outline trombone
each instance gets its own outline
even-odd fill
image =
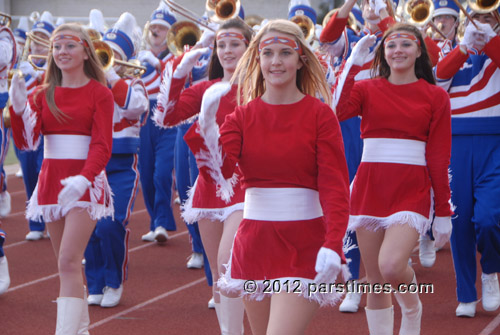
[[[12,20],[11,16],[5,13],[1,12],[0,13],[0,26],[2,26],[9,27],[12,21]]]
[[[232,19],[238,17],[241,7],[241,0],[207,0],[206,5],[206,10],[208,14],[209,20],[216,23],[221,23],[227,20]]]
[[[174,12],[202,26],[207,29],[213,30],[209,25],[208,26],[209,22],[208,20],[198,16],[198,14],[197,14],[177,3],[171,0],[163,0],[168,7]]]
[[[445,39],[447,39],[446,35],[442,32],[440,28],[436,26],[432,20],[433,16],[434,8],[434,4],[432,0],[408,0],[404,6],[403,12],[403,16],[406,22],[410,24],[414,25],[418,27],[423,27],[429,25],[431,28]]]
[[[499,23],[500,25],[500,15],[497,10],[500,5],[500,0],[467,0],[467,3],[468,7],[472,9],[475,13],[484,14],[491,13],[494,17],[498,25]]]
[[[184,46],[189,45],[194,46],[201,37],[202,34],[201,31],[196,24],[190,21],[178,21],[172,25],[167,34],[167,45],[170,52],[176,56],[182,55],[184,51]]]
[[[104,41],[100,40],[93,40],[92,42],[96,53],[105,71],[115,64],[124,66],[132,69],[134,72],[126,74],[136,77],[140,77],[146,72],[146,67],[135,63],[116,59],[113,51],[109,44]]]

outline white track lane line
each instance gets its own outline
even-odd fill
[[[130,313],[150,304],[154,303],[169,296],[201,283],[206,280],[205,277],[199,279],[186,284],[177,288],[164,293],[156,297],[149,300],[143,302],[132,307],[110,316],[97,322],[90,325],[89,330],[93,329],[111,321],[112,321],[121,316]]]
[[[498,314],[479,334],[480,335],[493,335],[495,330],[500,324],[500,314]]]
[[[34,280],[8,289],[7,292],[11,292],[31,285],[38,284],[38,283],[58,277],[58,273],[56,273],[51,275]],[[129,250],[129,253],[143,249],[147,247],[153,246],[156,244],[151,242],[152,243],[147,243],[143,245],[138,246]],[[168,238],[171,239],[181,236],[185,235],[189,232],[185,231],[171,236]]]

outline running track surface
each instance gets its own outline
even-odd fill
[[[164,246],[142,242],[140,236],[149,230],[149,219],[140,192],[129,225],[131,231],[129,243],[129,272],[121,302],[117,307],[105,309],[98,306],[90,306],[91,335],[166,334],[198,334],[211,335],[219,334],[215,311],[207,309],[207,303],[211,296],[211,291],[207,284],[202,270],[190,270],[186,268],[186,261],[191,252],[189,237],[184,223],[177,219],[177,231],[170,233],[170,238]],[[2,221],[2,228],[8,233],[4,248],[9,264],[11,283],[9,290],[0,297],[0,335],[54,334],[56,318],[56,300],[59,286],[55,258],[49,239],[28,242],[24,240],[28,227],[24,214],[26,197],[21,179],[8,175],[8,189],[12,197],[12,213]],[[438,252],[437,263],[431,268],[420,267],[417,252],[411,256],[419,283],[434,283],[434,294],[421,294],[424,310],[423,314],[422,335],[440,335],[444,334],[467,335],[500,335],[500,310],[493,312],[485,312],[479,303],[475,319],[459,318],[454,316],[456,305],[454,274],[450,250],[448,246]],[[369,334],[363,308],[367,300],[363,297],[359,312],[351,314],[339,313],[338,307],[320,308],[308,328],[307,334]],[[398,333],[400,322],[400,309],[395,304],[395,333]],[[245,334],[251,334],[249,325],[245,319]],[[178,206],[175,210],[178,218]]]

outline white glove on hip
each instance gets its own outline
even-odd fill
[[[180,63],[177,67],[173,74],[173,78],[177,79],[181,79],[186,77],[191,71],[200,57],[207,52],[208,52],[208,48],[201,48],[197,49],[193,49],[189,52],[185,53]]]
[[[380,11],[387,8],[387,5],[384,0],[369,0],[369,4],[370,6],[374,11],[377,16],[380,16]],[[387,0],[390,1],[392,0]]]
[[[341,269],[341,259],[339,255],[334,251],[328,248],[321,247],[318,253],[316,261],[315,270],[317,274],[314,280],[315,283],[334,283]]]
[[[370,53],[370,49],[376,42],[376,35],[366,35],[358,41],[354,47],[349,57],[349,61],[354,65],[361,66],[365,64]]]
[[[71,176],[60,181],[64,188],[59,192],[58,199],[58,204],[64,207],[69,207],[75,204],[85,193],[87,189],[91,186],[91,182],[82,175],[77,175],[75,176]]]
[[[432,227],[434,239],[435,239],[435,247],[439,249],[443,247],[449,240],[451,236],[452,230],[452,226],[451,217],[435,217]]]
[[[218,82],[209,87],[205,92],[203,96],[202,102],[201,109],[198,120],[203,138],[206,134],[213,133],[215,130],[218,134],[216,119],[216,116],[220,101],[220,99],[228,93],[231,89],[231,85],[227,82]]]
[[[25,81],[22,77],[20,77],[17,71],[12,78],[11,83],[9,90],[9,97],[13,108],[16,115],[21,115],[25,112],[28,96],[27,98],[27,93]]]
[[[161,67],[160,66],[160,62],[159,60],[151,51],[147,50],[141,50],[138,54],[137,58],[142,62],[148,63],[154,67],[157,68]]]
[[[38,73],[28,61],[21,61],[18,66],[18,69],[22,72],[24,76],[30,75],[31,77],[36,78],[38,77]]]
[[[110,82],[114,82],[122,78],[116,73],[116,72],[113,66],[111,66],[105,73],[107,81]]]

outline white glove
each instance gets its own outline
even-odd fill
[[[316,261],[315,270],[317,274],[314,280],[315,283],[334,283],[341,269],[341,259],[339,255],[334,251],[328,248],[321,247],[318,253]]]
[[[138,58],[141,62],[142,63],[144,62],[149,64],[158,69],[160,68],[160,62],[159,60],[151,51],[147,50],[142,50],[138,53],[137,60]]]
[[[361,66],[365,64],[367,60],[367,58],[370,53],[370,49],[376,42],[376,35],[366,35],[358,41],[354,47],[349,58],[353,65]]]
[[[16,115],[22,115],[25,110],[28,97],[27,96],[26,84],[24,79],[20,77],[18,72],[16,71],[12,78],[11,83],[9,90],[9,97],[13,108]]]
[[[218,82],[209,87],[205,92],[203,96],[201,108],[198,121],[199,123],[202,136],[206,138],[205,135],[217,131],[216,114],[220,103],[220,99],[228,93],[231,89],[231,85],[227,82]]]
[[[181,79],[186,77],[193,68],[200,57],[207,52],[208,52],[208,48],[201,48],[197,49],[193,49],[186,53],[184,55],[180,63],[177,67],[173,74],[173,78],[177,79]]]
[[[26,61],[21,61],[18,66],[18,69],[22,72],[24,76],[30,75],[33,78],[37,78],[38,76],[38,71],[36,71],[30,63]]]
[[[106,72],[106,78],[108,82],[114,82],[122,78],[116,73],[116,72],[113,66],[111,66]]]
[[[219,24],[213,23],[209,23],[208,26],[212,29],[204,29],[204,30],[200,39],[197,43],[197,45],[199,45],[204,48],[209,47],[213,45],[216,34],[215,33],[218,29]]]
[[[433,231],[433,235],[435,240],[435,247],[438,249],[443,247],[449,240],[451,236],[452,230],[452,226],[451,217],[435,217],[432,227]]]
[[[369,0],[369,4],[377,16],[380,16],[380,11],[387,8],[387,5],[384,0]],[[388,0],[390,1],[392,0]]]
[[[466,46],[468,50],[473,49],[482,50],[486,43],[492,38],[496,36],[495,32],[493,30],[489,24],[483,24],[477,21],[474,21],[478,27],[477,29],[472,22],[468,24],[465,30],[464,37],[461,44]]]
[[[65,187],[58,193],[58,204],[64,207],[69,207],[75,204],[85,193],[87,189],[91,186],[91,182],[81,175],[75,175],[61,180],[61,184]]]

